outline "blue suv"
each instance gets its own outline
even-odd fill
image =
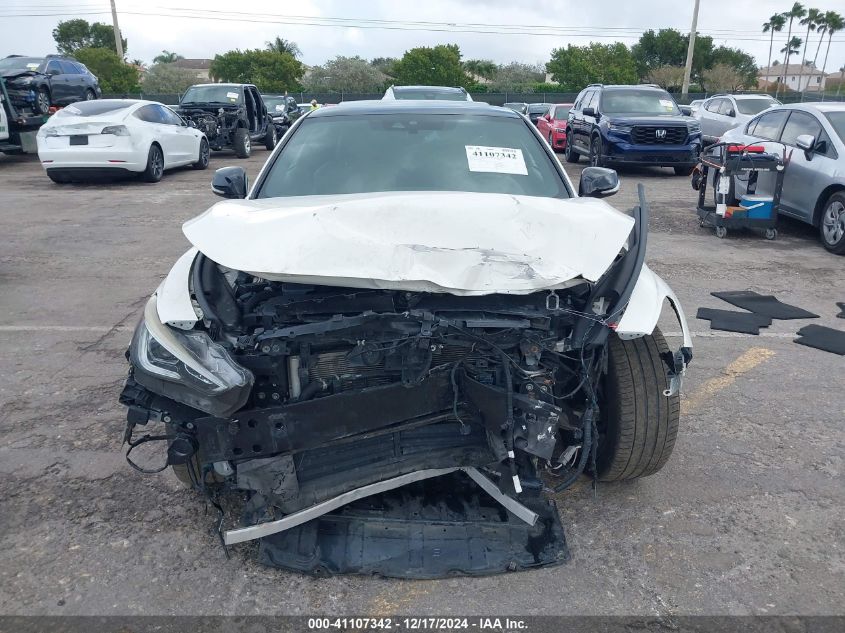
[[[688,175],[696,164],[702,145],[700,125],[696,119],[683,115],[672,96],[661,88],[651,85],[633,86],[592,84],[580,92],[568,115],[567,130],[566,160],[571,163],[577,163],[581,155],[588,157],[591,165],[628,164],[673,167],[676,175]]]

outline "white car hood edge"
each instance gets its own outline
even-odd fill
[[[400,192],[223,201],[183,225],[183,233],[197,249],[222,266],[272,280],[351,287],[451,293],[455,295],[518,294],[565,287],[578,277],[595,282],[613,262],[628,238],[635,220],[594,198],[558,199],[511,195],[452,192]]]

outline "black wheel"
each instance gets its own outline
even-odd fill
[[[57,173],[53,170],[48,170],[47,173],[48,177],[55,183],[60,184],[66,184],[71,182],[71,178],[65,174]]]
[[[589,158],[591,166],[599,167],[603,167],[602,144],[600,137],[596,135],[592,138],[590,146],[590,153]]]
[[[718,226],[716,227],[715,228],[715,234],[717,238],[721,239],[727,236],[727,231],[726,227],[722,226]]]
[[[825,203],[819,227],[821,240],[825,248],[832,253],[839,255],[845,254],[845,192],[837,192],[830,196]]]
[[[567,142],[565,150],[565,158],[567,162],[572,163],[578,163],[580,156],[574,148],[572,141],[571,131],[567,129]]]
[[[86,89],[85,96],[85,100],[94,100],[96,99],[96,95],[94,91],[90,89]]]
[[[48,114],[51,106],[51,99],[49,91],[47,88],[42,86],[38,90],[34,107],[37,114],[45,115]]]
[[[277,140],[277,134],[276,130],[275,125],[271,123],[272,124],[268,124],[267,129],[265,136],[264,143],[267,150],[271,151],[275,148]]]
[[[251,153],[251,143],[248,131],[244,128],[239,128],[235,130],[233,137],[233,145],[236,156],[240,158],[248,158]]]
[[[767,228],[765,231],[765,238],[768,240],[774,240],[776,239],[778,234],[777,229],[771,228]]]
[[[161,181],[164,171],[164,158],[161,148],[154,143],[150,148],[148,155],[148,159],[146,168],[142,173],[142,179],[147,182],[154,183]]]
[[[675,176],[690,176],[694,170],[694,166],[690,167],[691,166],[675,166],[673,168]]]
[[[203,170],[208,167],[210,155],[210,148],[207,139],[203,138],[202,137],[199,149],[198,161],[192,164],[194,169]]]
[[[667,396],[663,393],[670,386],[661,354],[668,353],[669,349],[661,332],[657,327],[651,335],[631,340],[623,340],[612,333],[608,340],[608,369],[602,384],[601,418],[598,422],[599,442],[596,465],[599,479],[606,481],[630,480],[656,473],[663,467],[671,455],[678,431],[680,415],[680,398],[678,394]]]
[[[552,150],[552,151],[556,153],[557,151],[554,146],[552,133],[550,132],[548,136],[548,142]]]

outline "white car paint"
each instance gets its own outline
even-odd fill
[[[140,100],[100,100],[74,104],[63,109],[49,119],[40,129],[37,136],[39,157],[45,169],[75,168],[117,168],[140,173],[146,169],[150,148],[154,142],[162,148],[165,169],[192,164],[198,161],[201,141],[205,137],[202,132],[183,123],[180,117],[166,106],[156,102]],[[83,110],[91,104],[105,104],[110,102],[116,105],[115,109],[98,114],[85,115]],[[163,111],[169,122],[142,120],[140,116]],[[102,130],[124,125],[129,135],[104,134]],[[70,145],[70,136],[87,136],[87,145]]]
[[[654,330],[661,315],[664,303],[668,300],[682,329],[685,347],[692,348],[692,338],[683,309],[677,297],[665,281],[644,264],[641,271],[622,318],[618,323],[615,332],[623,339],[637,338],[651,334]]]
[[[8,140],[10,135],[9,129],[9,125],[3,102],[3,98],[0,94],[0,141]]]
[[[492,294],[525,294],[541,290],[567,287],[577,276],[594,282],[605,272],[623,247],[633,226],[633,219],[596,198],[559,199],[512,195],[457,192],[399,192],[221,201],[200,216],[185,223],[182,230],[194,246],[224,267],[248,272],[269,280],[337,285],[351,287],[451,293],[460,296]]]
[[[178,259],[156,291],[158,315],[161,321],[179,329],[191,330],[199,318],[191,299],[190,278],[191,268],[198,252],[197,248],[191,248]]]

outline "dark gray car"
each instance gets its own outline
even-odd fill
[[[796,218],[819,228],[821,240],[826,249],[836,254],[845,255],[845,103],[807,103],[773,107],[752,118],[748,124],[730,130],[722,137],[722,141],[763,144],[767,150],[786,155],[788,159],[781,198],[781,213]],[[771,193],[772,180],[762,178],[758,184],[758,193]],[[744,194],[743,182],[736,181],[736,196]]]

